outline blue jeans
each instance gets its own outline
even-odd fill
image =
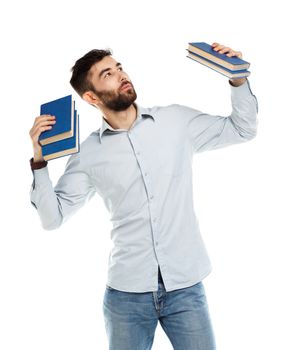
[[[106,285],[103,304],[103,308],[105,324],[109,345],[109,350],[150,350],[152,347],[155,331],[159,320],[162,327],[169,339],[172,345],[174,350],[215,350],[215,343],[204,287],[201,282],[189,287],[167,292],[166,291],[161,277],[159,273],[158,288],[158,292],[153,292],[135,293],[119,291]]]

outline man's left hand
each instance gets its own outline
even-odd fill
[[[212,45],[213,50],[214,50],[220,53],[221,54],[225,54],[229,57],[236,56],[242,59],[242,52],[240,51],[236,51],[232,49],[229,47],[227,47],[216,42],[215,41]],[[229,81],[231,85],[235,86],[239,86],[243,84],[247,79],[248,78],[236,78],[234,79],[230,79]]]

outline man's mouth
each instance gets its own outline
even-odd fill
[[[124,90],[132,87],[133,86],[129,83],[126,83],[122,85],[120,89],[120,90]]]

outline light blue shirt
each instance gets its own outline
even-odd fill
[[[93,132],[81,143],[80,152],[70,156],[63,174],[53,189],[48,172],[48,166],[33,171],[34,178],[30,192],[30,198],[39,215],[43,228],[47,230],[56,229],[68,219],[97,193],[101,196],[109,212],[112,224],[111,235],[113,247],[109,255],[107,284],[111,287],[125,292],[146,292],[158,290],[158,265],[159,265],[166,290],[170,291],[191,286],[205,278],[211,272],[211,264],[200,232],[197,218],[194,211],[192,185],[192,159],[195,153],[215,149],[250,140],[256,136],[258,106],[256,97],[252,94],[248,80],[237,88],[230,84],[231,94],[232,112],[230,116],[209,115],[193,108],[177,104],[145,108],[136,103],[137,117],[130,129],[113,129],[102,116],[102,127]]]

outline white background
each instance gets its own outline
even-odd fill
[[[249,1],[226,2],[222,0],[193,2],[175,0],[167,4],[163,1],[43,1],[11,1],[1,9],[1,148],[2,152],[1,181],[0,292],[0,348],[4,350],[19,349],[39,350],[108,349],[102,309],[107,271],[108,254],[111,248],[109,214],[98,194],[60,229],[52,231],[43,230],[35,208],[30,204],[29,195],[32,178],[29,161],[33,154],[29,131],[42,103],[70,93],[74,94],[80,116],[81,140],[100,127],[101,117],[100,112],[83,102],[69,85],[70,69],[77,59],[93,48],[111,48],[115,59],[121,62],[132,80],[138,95],[137,102],[144,106],[163,105],[179,103],[213,114],[226,115],[231,113],[230,89],[227,78],[185,57],[188,42],[198,41],[217,42],[242,52],[245,60],[251,62],[249,82],[259,104],[259,125],[257,137],[250,142],[196,155],[194,159],[194,200],[201,229],[213,266],[213,271],[204,281],[211,316],[219,350],[270,349],[282,349],[281,330],[282,295],[281,272],[281,163],[281,46],[279,33],[281,18],[277,1],[256,3]],[[63,172],[67,157],[49,161],[49,173],[54,185]],[[159,323],[156,331],[153,349],[173,349]]]

